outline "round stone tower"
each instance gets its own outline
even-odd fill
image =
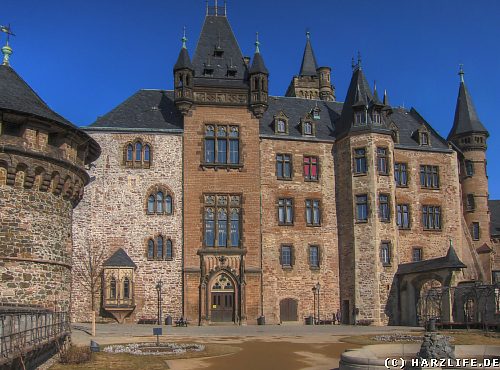
[[[461,67],[459,72],[460,84],[453,126],[447,139],[454,143],[460,150],[460,183],[461,181],[464,218],[468,229],[466,233],[467,239],[474,249],[478,257],[480,279],[484,282],[491,282],[491,265],[492,251],[490,247],[490,218],[488,206],[488,180],[486,170],[486,155],[488,132],[479,119],[470,94],[464,82],[464,73]]]
[[[92,138],[49,108],[46,104],[14,70],[8,63],[12,50],[8,45],[1,48],[4,55],[3,63],[0,67],[0,277],[0,305],[36,306],[61,311],[68,311],[70,303],[71,269],[72,263],[72,211],[82,197],[84,186],[90,181],[84,166],[96,160],[100,153],[100,147]]]

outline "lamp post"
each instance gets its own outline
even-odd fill
[[[321,287],[319,282],[318,282],[315,287],[316,288],[317,296],[317,307],[318,321],[318,325],[320,322],[320,287]]]
[[[161,296],[162,284],[163,284],[161,280],[159,280],[156,285],[157,294],[158,304],[158,325],[161,325],[161,318],[162,314],[161,309],[161,302],[162,298]]]
[[[315,325],[316,321],[316,288],[314,285],[312,289],[313,295],[313,325]]]

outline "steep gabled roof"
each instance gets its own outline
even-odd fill
[[[63,125],[76,128],[76,126],[49,108],[48,106],[26,82],[16,73],[14,69],[7,65],[0,65],[0,109],[4,109],[35,116],[57,122]]]
[[[98,118],[94,123],[87,127],[87,129],[132,129],[159,130],[177,132],[182,131],[182,116],[174,104],[172,91],[156,90],[140,90],[109,112],[103,116]]]
[[[490,234],[493,236],[500,236],[500,200],[488,200],[488,205],[490,213]]]
[[[489,136],[489,133],[480,121],[478,117],[470,94],[462,78],[460,84],[453,126],[448,136],[449,141],[453,137],[475,132],[480,133],[484,133]]]
[[[317,70],[318,66],[316,60],[312,47],[310,40],[309,34],[307,34],[307,39],[300,70],[299,76],[317,76]]]
[[[179,55],[177,61],[174,66],[174,71],[176,71],[180,69],[188,69],[193,70],[194,68],[192,63],[191,62],[187,48],[183,47],[182,47],[179,53]]]
[[[128,267],[137,268],[136,264],[134,263],[125,251],[121,248],[120,248],[104,262],[103,266],[106,267]]]
[[[195,83],[200,82],[204,85],[210,84],[219,85],[225,85],[226,81],[233,85],[235,80],[242,82],[247,79],[247,67],[243,59],[242,53],[226,16],[207,15],[205,19],[192,62],[195,70]],[[213,68],[213,76],[204,76],[204,71],[206,67]],[[227,70],[230,67],[236,71],[235,77],[228,77]],[[222,52],[222,57],[216,56],[216,51]],[[196,81],[198,80],[207,80],[205,81]]]
[[[269,74],[268,70],[265,65],[262,55],[257,51],[254,55],[253,62],[252,60],[252,65],[249,72],[250,74],[259,73]]]

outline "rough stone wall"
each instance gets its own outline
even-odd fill
[[[488,180],[486,172],[485,157],[485,151],[481,150],[470,150],[464,152],[464,158],[473,162],[474,173],[471,177],[467,176],[462,162],[461,175],[463,213],[465,219],[464,232],[469,235],[471,247],[476,250],[485,244],[490,246],[491,242],[490,229],[490,216],[488,206]],[[488,253],[483,253],[478,256],[478,261],[482,269],[480,277],[485,282],[491,282],[491,272],[492,256]],[[480,227],[479,240],[472,240],[472,223],[479,222]],[[467,194],[474,194],[475,207],[473,210],[467,209]]]
[[[75,267],[72,291],[72,321],[90,321],[91,301],[90,293],[83,285],[81,279],[76,278],[78,270],[82,271],[82,264],[88,261],[87,251],[105,249],[105,260],[119,248],[123,248],[136,265],[134,293],[136,308],[126,321],[133,322],[143,318],[157,318],[157,294],[155,287],[157,281],[162,280],[164,292],[162,309],[164,315],[170,315],[176,318],[182,315],[182,212],[183,207],[182,188],[182,139],[181,135],[136,133],[118,133],[89,131],[88,133],[99,143],[102,149],[101,156],[89,173],[93,180],[86,190],[84,197],[74,213],[73,232],[74,255],[73,260]],[[151,144],[151,165],[149,169],[135,168],[125,168],[124,163],[124,145],[138,138]],[[148,193],[159,186],[166,188],[173,199],[173,214],[147,214],[146,209]],[[173,241],[173,260],[147,260],[147,240],[160,235]],[[100,306],[102,293],[100,289],[96,301]],[[106,313],[101,309],[100,314]]]
[[[201,267],[206,265],[205,260],[201,264],[199,252],[203,246],[203,193],[241,194],[242,225],[241,242],[243,250],[235,250],[236,255],[246,252],[244,269],[257,272],[258,280],[260,280],[261,249],[260,236],[260,197],[259,170],[260,166],[259,149],[259,123],[246,108],[231,108],[211,106],[197,106],[184,120],[184,198],[187,205],[184,212],[184,235],[185,255],[184,260],[185,288],[185,313],[189,320],[197,322],[200,315],[200,295],[206,298],[207,292],[200,289],[201,273],[205,279],[212,271],[201,271]],[[239,126],[240,134],[240,162],[244,165],[240,168],[210,168],[201,166],[204,160],[204,145],[205,124],[230,124]],[[249,323],[255,323],[260,313],[260,283],[246,284],[245,300],[242,304],[246,310],[246,317],[241,319]],[[228,251],[223,248],[213,248],[206,256],[223,254]],[[204,305],[201,319],[209,319],[208,305]],[[257,277],[252,277],[252,282]]]
[[[264,315],[267,323],[276,324],[280,322],[280,301],[290,297],[298,302],[298,321],[303,323],[306,316],[318,316],[314,311],[314,300],[312,290],[316,283],[320,282],[320,319],[331,319],[333,314],[339,309],[339,291],[337,225],[337,217],[335,197],[335,180],[332,150],[333,144],[316,142],[261,139],[260,147],[262,160],[260,172],[262,204],[262,248]],[[277,206],[279,198],[293,198],[294,206],[294,219],[293,225],[282,226],[278,225],[278,211]],[[306,226],[305,199],[319,199],[321,207],[321,226]],[[276,172],[276,157],[278,153],[292,155],[292,180],[278,180]],[[304,181],[303,160],[304,155],[316,156],[319,160],[319,181]],[[283,268],[280,262],[280,248],[282,244],[293,245],[294,261],[292,268]],[[309,267],[309,245],[316,245],[320,247],[320,268]]]

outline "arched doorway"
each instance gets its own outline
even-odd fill
[[[234,322],[235,304],[235,287],[233,282],[227,274],[221,272],[213,281],[211,288],[210,311],[211,311],[210,318],[211,322]]]
[[[476,309],[476,304],[475,300],[472,296],[468,296],[465,301],[464,304],[464,321],[467,323],[472,323],[477,321],[476,318],[477,318]]]
[[[427,321],[432,318],[439,320],[441,317],[442,289],[442,285],[438,280],[432,279],[433,280],[428,280],[421,286],[417,303],[417,325],[424,326]]]
[[[298,304],[297,300],[290,298],[286,298],[280,301],[280,320],[281,322],[288,321],[298,321],[297,310]]]

